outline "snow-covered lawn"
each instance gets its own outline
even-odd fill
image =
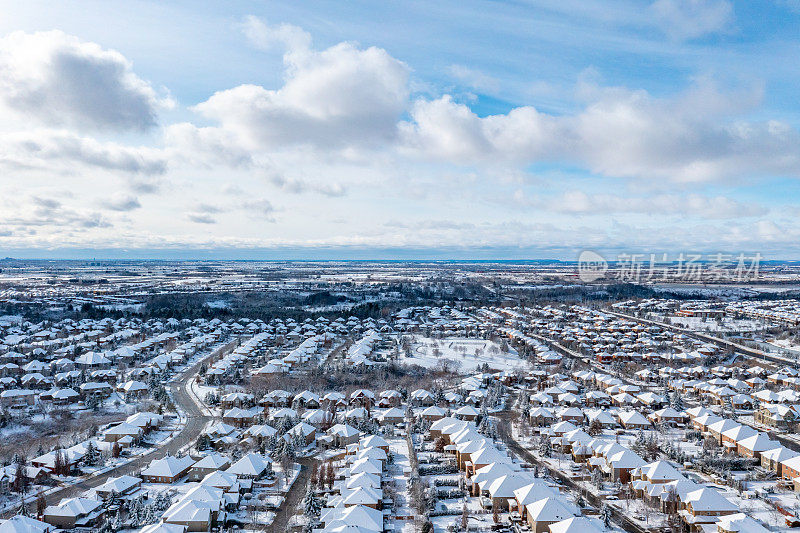
[[[509,347],[507,353],[503,352],[499,343],[489,340],[461,337],[448,337],[440,339],[433,339],[418,335],[413,337],[412,343],[412,357],[401,356],[400,362],[411,365],[417,365],[427,368],[433,368],[440,364],[445,359],[453,361],[458,365],[458,370],[462,373],[470,373],[487,363],[491,369],[500,370],[527,369],[527,361],[520,358],[513,348]]]

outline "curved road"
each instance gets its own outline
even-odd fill
[[[89,477],[74,484],[69,485],[45,495],[46,500],[48,505],[56,505],[63,499],[77,496],[85,491],[102,485],[110,478],[125,475],[136,475],[154,460],[162,458],[167,455],[174,455],[188,444],[194,442],[200,435],[206,425],[213,417],[203,412],[187,390],[190,381],[195,378],[203,363],[211,359],[225,354],[236,346],[235,340],[222,346],[183,371],[171,382],[166,385],[171,392],[174,403],[182,409],[186,418],[184,425],[179,432],[162,445],[119,466],[100,474]],[[34,504],[37,494],[26,497],[26,503]],[[15,515],[16,511],[8,511],[2,514],[4,519]]]

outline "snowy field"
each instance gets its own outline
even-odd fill
[[[709,318],[704,321],[699,317],[692,317],[670,316],[667,317],[672,325],[695,331],[728,332],[757,331],[764,328],[764,322],[751,319],[736,319],[725,316],[721,322]],[[653,318],[659,321],[664,321],[664,315],[653,315]]]
[[[800,352],[800,344],[798,344],[791,339],[776,339],[768,341],[768,345],[769,344],[778,348],[791,350]]]
[[[418,335],[413,337],[412,344],[412,357],[401,356],[400,362],[410,365],[414,364],[427,368],[433,368],[441,364],[443,360],[454,361],[458,367],[458,371],[462,373],[471,373],[484,364],[488,364],[491,369],[499,370],[526,369],[527,361],[520,359],[517,352],[509,346],[507,354],[502,352],[500,344],[489,340],[459,337],[449,337],[441,339],[433,339]]]

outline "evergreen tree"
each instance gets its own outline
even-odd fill
[[[433,396],[433,400],[436,405],[441,405],[445,400],[444,393],[442,389],[437,387],[434,391]]]
[[[334,471],[332,463],[329,462],[326,471],[326,480],[329,490],[332,489],[335,477]]]
[[[16,463],[14,485],[14,490],[19,493],[24,494],[28,490],[29,480],[26,467],[21,457]]]
[[[212,443],[210,437],[204,433],[198,439],[196,446],[197,450],[206,450],[212,447]]]
[[[670,403],[670,406],[677,411],[683,411],[684,405],[683,407],[683,402],[680,394],[676,390],[672,395]]]
[[[549,437],[546,435],[542,435],[540,439],[539,446],[539,454],[545,457],[550,457],[552,451]]]
[[[96,464],[98,457],[98,452],[93,440],[89,440],[87,444],[84,459],[84,464],[88,466],[93,466]]]
[[[275,441],[274,446],[272,449],[272,455],[274,459],[280,462],[288,453],[288,445],[286,439],[280,438]]]
[[[59,448],[55,450],[54,459],[54,466],[53,471],[55,475],[66,475],[68,467],[65,460],[62,450]]]
[[[318,474],[318,486],[319,490],[324,490],[326,482],[327,463],[323,463],[320,467]]]
[[[138,528],[143,526],[143,506],[144,508],[142,496],[139,496],[129,504],[128,512],[129,514],[128,521],[133,528]]]
[[[603,504],[600,511],[600,517],[602,521],[605,528],[608,529],[611,527],[612,512],[610,506],[607,504]]]
[[[28,510],[26,504],[25,498],[23,496],[21,499],[20,506],[18,512],[19,515],[24,516],[28,516]]]
[[[636,437],[635,442],[631,445],[631,449],[635,452],[641,455],[643,454],[646,448],[647,444],[643,430],[639,430]]]
[[[302,434],[300,430],[296,430],[293,435],[292,441],[292,447],[296,450],[301,450],[305,448],[305,439]]]
[[[592,481],[595,486],[598,490],[601,490],[603,485],[603,477],[599,469],[595,469],[592,473]]]
[[[322,506],[320,501],[317,497],[311,484],[309,483],[304,500],[304,509],[305,515],[309,520],[311,522],[316,523],[321,511]]]

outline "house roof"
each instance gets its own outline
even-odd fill
[[[531,503],[550,497],[554,497],[558,495],[558,491],[539,478],[535,478],[528,484],[519,488],[514,491],[514,496],[517,500],[520,506],[525,506],[529,503]]]
[[[493,446],[488,446],[469,455],[473,463],[474,464],[488,464],[497,462],[502,463],[507,463],[511,462],[509,457],[498,450]]]
[[[22,515],[18,515],[0,522],[0,533],[47,533],[54,530],[56,528],[49,524]]]
[[[378,488],[360,486],[353,489],[348,489],[342,492],[342,501],[347,505],[370,505],[378,503],[382,498],[382,491]]]
[[[670,481],[684,478],[684,476],[671,464],[665,461],[658,461],[640,467],[640,472],[650,481],[655,481],[653,482],[669,480]]]
[[[514,492],[519,489],[529,484],[533,478],[529,473],[517,472],[499,477],[489,484],[487,488],[492,498],[511,498],[515,496]]]
[[[740,426],[732,428],[728,430],[723,433],[724,436],[732,439],[736,442],[738,442],[749,437],[757,435],[759,433],[751,427],[744,425],[740,425]]]
[[[350,468],[351,474],[355,474],[363,472],[371,473],[380,474],[383,470],[382,464],[378,461],[373,459],[367,458],[363,458],[355,461]]]
[[[163,420],[163,416],[155,413],[147,412],[138,412],[128,417],[125,422],[134,425],[141,427],[148,425],[159,424]]]
[[[228,465],[230,465],[230,459],[223,455],[216,453],[211,453],[204,456],[192,466],[192,468],[213,469],[218,469],[223,468]]]
[[[618,415],[620,420],[623,424],[648,425],[651,423],[642,415],[636,411],[620,411]]]
[[[384,461],[387,460],[387,454],[382,448],[374,447],[364,448],[359,451],[356,456],[357,459],[368,458]]]
[[[48,506],[45,510],[44,515],[48,516],[73,517],[73,518],[88,514],[102,506],[102,501],[87,498],[77,497],[62,500],[57,506]]]
[[[359,430],[347,424],[337,424],[333,426],[328,430],[329,434],[341,437],[350,437],[355,436],[360,434]]]
[[[391,407],[386,410],[379,415],[378,416],[379,419],[392,418],[403,418],[405,415],[404,411],[396,407]]]
[[[573,517],[549,525],[550,533],[604,533],[606,529],[601,521],[596,518],[582,517]]]
[[[722,434],[729,430],[737,427],[741,425],[729,419],[721,419],[713,423],[708,426],[709,431],[713,431],[717,433]]]
[[[216,470],[206,475],[199,484],[219,488],[223,488],[228,490],[235,486],[238,486],[238,479],[236,475],[232,473]]]
[[[376,488],[380,488],[381,484],[381,479],[380,475],[366,472],[362,472],[348,477],[345,481],[345,486],[349,489],[361,486],[367,486]]]
[[[226,472],[238,475],[253,476],[257,476],[262,474],[268,468],[272,461],[271,458],[255,453],[249,453],[241,458],[228,468]]]
[[[178,475],[194,464],[195,460],[188,456],[181,457],[167,456],[161,459],[154,460],[146,469],[141,472],[141,475],[146,476],[169,477],[174,477]]]
[[[718,524],[722,530],[731,532],[744,533],[767,533],[770,531],[759,522],[743,513],[736,513],[719,517]]]
[[[479,485],[483,489],[487,483],[490,483],[503,476],[515,472],[514,463],[492,463],[478,469],[472,478],[472,482]]]
[[[688,493],[683,502],[691,506],[694,511],[737,511],[740,509],[724,497],[718,491],[705,487],[698,490]]]
[[[145,527],[138,533],[185,533],[187,528],[183,525],[179,524],[157,523],[159,524],[153,524]]]
[[[127,475],[122,476],[108,479],[103,485],[100,486],[95,490],[100,491],[122,493],[142,483],[140,478]]]
[[[103,434],[110,435],[141,435],[142,431],[141,427],[130,424],[126,422],[123,422],[119,424],[106,430]]]
[[[768,435],[764,433],[759,432],[746,438],[739,440],[737,444],[741,445],[745,449],[757,452],[762,452],[781,447],[779,443],[770,439]]]
[[[526,509],[531,519],[535,522],[557,522],[571,518],[580,514],[580,512],[575,505],[567,501],[560,497],[549,497],[526,505]]]
[[[269,437],[275,435],[277,432],[277,430],[271,426],[263,424],[258,424],[252,426],[246,430],[246,433],[254,437]]]
[[[492,444],[492,441],[484,438],[477,438],[479,439],[463,441],[455,445],[458,452],[465,454],[469,454],[477,451],[487,446]]]
[[[326,525],[326,529],[336,528],[342,526],[360,526],[366,528],[370,531],[383,531],[383,513],[379,510],[367,507],[363,505],[354,505],[347,507],[327,508],[323,510],[320,516],[320,520]]]
[[[786,460],[798,456],[798,453],[791,450],[782,446],[777,446],[779,447],[762,452],[762,456],[772,461],[776,461],[782,463]]]
[[[163,519],[172,522],[180,522],[184,523],[195,522],[206,523],[210,522],[215,505],[207,501],[197,500],[190,498],[184,498],[171,506],[163,515]]]
[[[613,455],[607,457],[609,463],[613,468],[622,469],[630,469],[639,467],[645,462],[636,454],[629,450],[623,450],[613,454]]]

